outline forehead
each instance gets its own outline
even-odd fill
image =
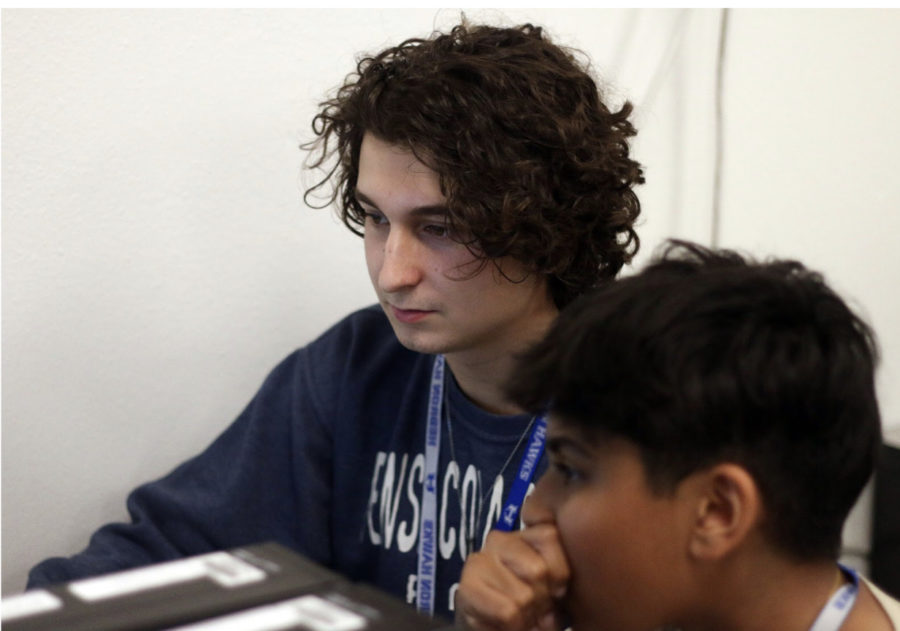
[[[639,473],[641,478],[645,477],[639,448],[636,444],[624,437],[598,429],[585,427],[583,424],[569,420],[555,413],[549,416],[547,430],[547,448],[551,455],[555,454],[565,458],[575,458],[587,466],[602,463],[607,475],[613,467],[627,462],[629,473]]]
[[[547,432],[548,443],[552,441],[572,442],[582,445],[586,448],[593,449],[603,442],[603,436],[601,432],[587,430],[581,424],[568,419],[564,416],[556,412],[551,412],[548,417]]]
[[[398,145],[389,143],[367,132],[363,139],[360,153],[359,170],[356,188],[358,193],[385,211],[393,208],[402,209],[441,204],[447,199],[441,192],[440,179],[437,173],[425,164],[409,149]]]

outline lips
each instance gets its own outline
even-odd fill
[[[435,311],[428,310],[400,309],[391,305],[390,308],[395,318],[402,323],[411,324],[422,320]]]

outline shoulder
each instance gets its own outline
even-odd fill
[[[900,601],[885,592],[869,580],[862,576],[864,583],[875,599],[884,611],[891,622],[895,631],[900,631]]]
[[[387,318],[380,306],[373,305],[354,312],[343,318],[306,346],[296,351],[283,361],[283,367],[297,379],[304,381],[304,385],[326,397],[335,395],[334,389],[338,389],[345,394],[356,385],[366,383],[380,375],[401,374],[410,370],[416,370],[423,361],[424,356],[406,348],[399,343]]]
[[[388,320],[380,306],[371,305],[350,314],[339,321],[306,347],[307,352],[317,355],[337,354],[345,361],[361,356],[370,357],[374,354],[415,354],[404,348],[398,341]]]

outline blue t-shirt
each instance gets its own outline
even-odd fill
[[[126,501],[132,523],[109,524],[94,533],[86,550],[72,557],[47,559],[31,571],[28,588],[264,541],[277,541],[355,580],[372,584],[414,605],[429,384],[434,356],[412,352],[399,344],[382,310],[376,305],[350,315],[306,347],[292,353],[274,369],[242,414],[207,449],[163,478],[136,488]],[[498,416],[485,412],[468,400],[448,373],[446,390],[455,462],[451,457],[447,418],[443,420],[437,494],[438,515],[435,614],[452,617],[452,602],[470,536],[478,549],[491,525],[495,523],[528,441],[520,439],[531,421],[530,415]],[[546,467],[542,459],[536,475]]]

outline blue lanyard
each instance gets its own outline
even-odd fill
[[[545,414],[537,418],[529,439],[528,445],[508,497],[495,528],[499,530],[508,532],[512,530],[526,495],[538,463],[543,452],[546,439],[546,430],[547,420]]]
[[[842,572],[849,575],[852,581],[841,587],[827,602],[813,623],[809,631],[836,631],[840,628],[855,602],[859,589],[859,577],[855,571],[843,565],[838,564]]]
[[[425,447],[425,464],[422,497],[422,510],[418,551],[417,609],[432,616],[434,609],[434,594],[437,556],[436,551],[437,525],[436,521],[437,507],[437,484],[445,368],[445,358],[439,354],[435,359],[430,382]],[[513,527],[543,451],[546,435],[546,416],[542,415],[536,420],[517,474],[496,526],[498,530],[510,531]]]
[[[440,425],[443,395],[444,373],[444,357],[439,355],[435,358],[429,392],[425,450],[425,466],[423,484],[422,511],[418,552],[417,609],[432,616],[434,608],[434,597],[436,558],[436,541],[437,532],[436,515],[437,493],[437,473],[440,445]]]

